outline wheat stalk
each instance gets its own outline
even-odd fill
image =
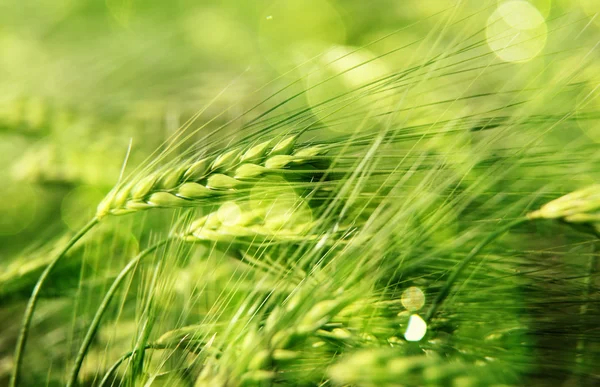
[[[85,226],[61,249],[57,253],[54,259],[48,264],[43,272],[40,276],[32,292],[25,310],[24,317],[15,348],[13,372],[9,383],[11,387],[17,386],[19,382],[19,373],[22,361],[23,354],[27,339],[33,315],[39,296],[42,286],[58,262],[67,252],[77,242],[91,229],[99,222],[95,217]]]
[[[128,274],[133,270],[142,259],[161,247],[171,242],[170,238],[165,240],[158,242],[142,251],[135,257],[128,262],[128,263],[120,272],[105,295],[90,325],[78,352],[67,386],[72,386],[76,384],[79,371],[84,359],[103,317],[111,301],[119,287]]]
[[[223,241],[238,237],[249,237],[256,239],[258,233],[264,238],[262,242],[267,244],[274,240],[287,242],[304,240],[307,236],[297,233],[301,229],[306,230],[312,222],[304,223],[298,222],[304,214],[297,208],[291,207],[292,211],[286,218],[284,223],[277,222],[279,228],[275,230],[264,225],[264,219],[273,208],[265,206],[241,216],[244,226],[232,227],[225,226],[217,220],[218,224],[211,220],[219,217],[218,211],[193,222],[186,233],[173,236],[155,244],[141,252],[126,265],[115,279],[103,299],[96,312],[78,352],[67,386],[75,385],[81,366],[103,317],[106,312],[115,293],[125,278],[137,265],[142,259],[160,247],[174,240],[181,240],[185,242],[212,241]],[[172,336],[179,336],[182,332],[174,332],[170,334],[166,334],[159,340],[159,344],[173,341]],[[300,209],[308,211],[306,201],[300,200]],[[293,221],[294,225],[288,231],[281,228],[287,226]],[[189,334],[188,328],[184,333]],[[285,205],[290,205],[286,200]],[[139,347],[136,351],[142,351]],[[211,226],[215,229],[209,230]],[[317,309],[322,308],[321,304]],[[240,234],[240,230],[245,231]],[[252,222],[256,223],[250,226]],[[302,219],[306,222],[306,218]]]

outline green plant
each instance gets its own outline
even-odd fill
[[[0,279],[0,350],[16,355],[0,355],[0,384],[118,385],[247,386],[505,385],[592,384],[597,378],[597,242],[599,218],[597,151],[597,27],[582,5],[524,1],[464,1],[435,8],[435,2],[378,2],[366,13],[363,2],[281,0],[272,5],[225,1],[209,5],[183,1],[176,4],[108,1],[104,3],[6,9],[7,33],[0,40],[9,53],[0,65],[19,82],[6,90],[8,104],[0,112],[1,163],[22,153],[28,155],[12,168],[0,168],[0,179],[13,182],[6,171],[16,169],[23,198],[8,189],[2,208],[12,208],[0,222],[0,255],[9,257]],[[44,63],[42,72],[24,72],[12,62]],[[93,220],[72,236],[62,232],[63,222],[74,231],[87,212]],[[29,224],[15,215],[37,196]],[[15,23],[24,14],[35,21],[26,32]],[[90,192],[109,192],[99,205]],[[22,169],[33,160],[46,160],[36,169]],[[11,317],[25,311],[21,327]],[[9,238],[1,234],[24,228]],[[31,292],[27,305],[19,304]]]

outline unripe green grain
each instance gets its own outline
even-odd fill
[[[258,384],[260,384],[271,381],[275,377],[275,373],[271,371],[261,370],[252,371],[245,374],[242,378],[242,385],[255,386]]]
[[[183,178],[187,181],[191,181],[198,180],[204,177],[210,170],[210,160],[206,158],[198,161],[192,164],[185,172]]]
[[[172,170],[174,171],[166,174],[160,179],[159,184],[162,189],[170,190],[175,188],[179,185],[183,172],[180,168]]]
[[[128,183],[123,187],[116,192],[112,201],[113,205],[118,208],[119,207],[123,207],[127,201],[130,195],[133,185],[132,183]]]
[[[287,242],[299,242],[318,237],[318,234],[311,235],[310,231],[316,224],[312,219],[312,211],[301,197],[295,196],[285,200],[276,195],[272,204],[269,197],[262,201],[260,206],[255,208],[248,202],[226,202],[216,211],[194,221],[179,234],[187,242],[199,241],[235,241],[247,243],[259,242],[265,245]]]
[[[214,170],[225,169],[231,167],[237,159],[240,151],[237,149],[233,149],[233,150],[226,152],[221,155],[217,156],[213,163],[212,162],[211,169]]]
[[[294,149],[297,138],[296,136],[289,136],[276,144],[269,153],[269,156],[281,155],[290,154]]]
[[[131,198],[139,200],[144,198],[151,190],[155,184],[157,180],[158,176],[152,174],[143,178],[135,185],[131,191]]]
[[[183,163],[178,166],[168,166],[163,169],[122,184],[109,193],[98,206],[96,217],[100,219],[109,214],[122,214],[153,207],[174,207],[194,205],[195,201],[209,200],[220,196],[224,193],[235,194],[246,188],[250,182],[243,180],[251,180],[267,173],[277,173],[276,169],[282,169],[311,163],[317,155],[324,155],[325,148],[317,145],[304,148],[294,153],[296,136],[290,136],[272,146],[273,140],[265,141],[244,149],[237,147],[222,154],[195,161],[189,164]],[[304,176],[310,182],[310,176]]]
[[[197,183],[185,183],[179,187],[177,195],[184,198],[193,199],[197,199],[210,197],[216,195],[215,191]]]
[[[207,183],[207,188],[219,190],[226,190],[233,189],[239,186],[241,182],[232,177],[222,174],[214,174],[208,178]]]
[[[297,359],[300,355],[299,352],[291,350],[281,349],[275,349],[272,354],[272,356],[273,360],[278,361],[289,361]]]
[[[313,146],[301,149],[294,153],[294,158],[293,162],[303,162],[311,158],[322,155],[325,151],[325,148],[317,145],[318,146]]]
[[[277,155],[270,157],[265,163],[265,167],[268,169],[282,169],[286,167],[288,165],[294,160],[294,156],[288,155]]]
[[[565,219],[570,217],[576,221],[579,219],[588,219],[580,215],[596,215],[597,212],[600,212],[600,185],[593,185],[586,188],[567,194],[544,205],[538,210],[527,215],[531,219]]]
[[[166,192],[158,192],[154,193],[149,197],[148,202],[150,204],[157,207],[173,207],[184,206],[190,202]]]
[[[149,208],[153,207],[153,205],[149,203],[141,201],[137,201],[133,200],[135,201],[129,201],[126,203],[126,207],[128,210],[135,211],[143,210]]]
[[[271,358],[270,352],[267,350],[263,350],[256,353],[250,362],[248,366],[249,371],[250,370],[257,370],[262,369],[269,365]]]
[[[266,141],[250,148],[240,157],[240,161],[245,162],[250,162],[254,161],[259,160],[264,156],[268,149],[272,141]]]
[[[531,212],[526,216],[530,219],[558,219],[573,225],[574,226],[582,225],[587,227],[586,232],[590,232],[598,236],[600,233],[600,184],[596,184],[570,193],[552,201],[542,206],[539,210]]]
[[[243,164],[239,167],[235,171],[234,179],[249,179],[257,177],[269,171],[268,169],[262,166],[256,164],[246,163],[248,164]]]
[[[341,309],[341,300],[326,300],[318,303],[314,306],[310,310],[299,323],[297,330],[300,332],[311,332],[316,330],[332,317],[331,316]]]

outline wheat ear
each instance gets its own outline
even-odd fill
[[[284,242],[302,242],[311,238],[310,231],[318,223],[312,219],[312,210],[305,199],[295,197],[280,199],[278,203],[260,203],[254,207],[247,202],[225,202],[220,209],[198,219],[192,222],[179,236],[186,242],[195,242],[210,241],[217,242],[259,243],[263,245],[269,245]]]
[[[297,136],[289,136],[272,145],[274,141],[266,141],[244,148],[240,147],[215,155],[197,160],[186,161],[176,166],[168,166],[156,172],[137,177],[114,188],[98,206],[96,217],[100,219],[110,214],[118,215],[155,207],[182,207],[198,205],[198,202],[207,202],[241,192],[249,187],[256,179],[268,174],[281,174],[289,169],[314,162],[326,152],[325,147],[317,145],[302,147],[296,147]]]
[[[401,351],[396,348],[385,348],[373,350],[359,350],[345,357],[330,368],[328,373],[334,385],[346,386],[350,385],[363,386],[384,386],[388,387],[397,386],[398,380],[402,380],[402,385],[453,386],[470,386],[489,385],[493,378],[487,373],[485,368],[478,365],[471,364],[461,361],[454,361],[450,363],[444,358],[427,353],[426,355],[407,355],[405,351]]]
[[[239,375],[239,380],[230,374],[230,370],[222,369],[215,373],[210,373],[210,368],[206,368],[197,381],[197,385],[211,386],[223,379],[228,379],[234,383],[238,382],[243,385],[260,385],[264,383],[272,383],[277,374],[273,369],[299,357],[302,351],[303,345],[309,338],[314,336],[321,337],[323,328],[345,307],[350,304],[351,299],[341,295],[335,299],[328,298],[322,299],[310,307],[307,303],[314,302],[315,294],[307,291],[300,291],[290,298],[285,307],[279,306],[270,312],[261,328],[256,330],[256,334],[250,335],[243,341],[239,347],[234,344],[229,348],[236,348],[235,362],[245,364],[243,371]],[[344,340],[347,336],[337,331],[329,334],[329,339],[335,339]],[[291,326],[289,321],[296,321]]]
[[[581,230],[591,233],[600,238],[600,184],[596,184],[570,193],[552,201],[542,206],[539,210],[531,212],[527,215],[529,219],[557,219],[567,223]]]

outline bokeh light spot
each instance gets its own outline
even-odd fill
[[[538,10],[541,15],[545,17],[549,16],[550,12],[552,8],[552,0],[522,0],[520,1],[525,1],[529,3]],[[498,0],[498,5],[500,5],[505,2],[507,1],[505,0]]]
[[[78,231],[94,214],[96,208],[103,198],[103,196],[98,190],[91,186],[82,186],[74,189],[67,194],[64,198],[61,205],[61,216],[64,223],[73,231]]]
[[[547,26],[544,18],[541,14],[533,5],[526,1],[520,0],[511,0],[501,4],[493,14],[489,17],[486,30],[486,37],[489,46],[499,58],[507,62],[525,62],[529,61],[535,57],[542,51],[546,44],[547,36]]]
[[[191,41],[198,51],[207,55],[215,55],[232,60],[248,60],[253,57],[254,51],[252,45],[248,38],[248,34],[243,29],[238,21],[230,15],[224,12],[213,9],[203,9],[192,13],[185,19],[185,30],[187,38]]]
[[[534,29],[545,22],[543,17],[537,9],[527,1],[519,0],[511,0],[501,4],[498,8],[498,12],[500,15],[508,25],[517,29],[524,30]]]
[[[365,93],[366,90],[376,89],[376,81],[389,74],[389,68],[383,60],[364,48],[359,49],[346,46],[333,46],[320,57],[317,64],[307,76],[307,97],[313,113],[317,118],[331,130],[337,132],[352,132],[364,127],[351,120],[359,111],[369,116],[374,117],[391,109],[394,94],[390,91],[379,91],[372,93]]]
[[[241,219],[242,215],[242,211],[240,207],[235,203],[230,201],[231,202],[226,202],[222,204],[218,210],[217,215],[220,222],[224,225],[229,226],[233,226],[239,223]]]
[[[282,73],[286,73],[295,66],[321,53],[323,49],[334,44],[343,44],[346,39],[346,30],[344,21],[334,6],[326,0],[282,0],[274,2],[266,14],[267,16],[261,19],[259,34],[259,44],[263,55],[275,69]]]
[[[298,233],[303,233],[310,225],[312,221],[312,213],[307,203],[297,195],[287,193],[278,196],[272,201],[265,214],[265,226],[273,232],[284,231],[292,231]]]
[[[593,17],[596,24],[600,24],[600,7],[598,1],[599,0],[579,0],[579,3],[584,11],[588,16]]]
[[[250,193],[250,204],[253,209],[259,209],[271,206],[278,196],[285,195],[296,195],[295,191],[288,181],[282,177],[273,175],[274,176],[267,176],[258,180],[255,184]]]
[[[410,317],[406,331],[404,336],[407,341],[416,342],[421,340],[425,335],[427,331],[427,323],[418,315],[414,314]]]
[[[401,303],[407,310],[412,311],[417,311],[422,308],[425,302],[425,295],[421,289],[413,286],[406,289],[403,293],[401,297]]]

